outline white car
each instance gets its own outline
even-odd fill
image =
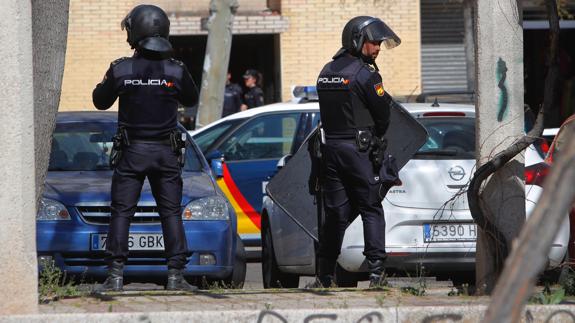
[[[429,139],[413,158],[400,171],[401,186],[395,186],[389,191],[383,203],[386,221],[386,249],[388,256],[386,267],[392,271],[417,271],[424,265],[426,272],[452,279],[457,283],[473,280],[473,272],[475,268],[475,245],[477,230],[469,211],[466,190],[476,165],[475,154],[475,109],[473,105],[445,104],[435,107],[428,104],[402,104],[428,131]],[[314,230],[303,230],[302,222],[288,214],[269,197],[265,197],[262,212],[262,262],[264,287],[296,287],[300,275],[315,275]],[[347,229],[336,267],[336,283],[343,287],[357,286],[357,281],[367,277],[367,265],[363,253],[364,241],[361,217],[357,218]],[[549,255],[550,266],[554,266],[561,262],[566,253],[569,236],[569,226],[566,222],[557,236]],[[530,214],[541,192],[540,183],[528,182],[526,186],[526,212]]]

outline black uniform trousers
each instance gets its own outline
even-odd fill
[[[360,152],[354,140],[328,139],[322,150],[324,160],[322,181],[325,215],[325,221],[321,228],[319,248],[319,275],[333,274],[333,269],[340,252],[346,228],[354,221],[358,214],[362,216],[364,235],[364,255],[370,260],[383,260],[387,257],[385,250],[385,221],[384,214],[379,194],[381,184],[377,173],[375,175],[368,151]]]
[[[128,243],[130,222],[135,212],[145,178],[148,178],[158,209],[161,221],[168,268],[183,269],[187,263],[188,249],[181,214],[182,184],[181,171],[176,154],[168,144],[159,143],[133,143],[123,151],[123,155],[114,172],[112,182],[111,220],[107,240],[108,261],[120,261],[125,263],[128,256]]]

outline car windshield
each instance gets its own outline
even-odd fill
[[[240,122],[237,120],[229,120],[216,125],[209,129],[198,134],[193,136],[196,143],[199,147],[202,152],[206,153],[212,143],[219,139],[225,132],[233,126]]]
[[[434,117],[432,118],[421,118],[417,120],[427,129],[429,136],[426,142],[415,155],[414,159],[475,159],[475,123],[474,118],[454,117]]]
[[[53,135],[53,139],[49,167],[49,171],[87,171],[110,170],[109,163],[109,156],[112,146],[112,138],[116,132],[117,123],[72,122],[74,123],[61,123],[57,125]],[[195,150],[189,144],[186,153],[186,164],[183,171],[197,171],[201,170],[201,162]]]

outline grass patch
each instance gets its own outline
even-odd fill
[[[566,293],[563,287],[557,288],[559,289],[552,290],[547,283],[543,291],[535,294],[529,299],[529,303],[534,304],[548,305],[552,305],[561,303],[564,299]]]
[[[62,272],[55,264],[54,260],[45,260],[40,263],[40,269],[38,283],[39,299],[40,303],[45,303],[57,300],[64,297],[68,297],[81,296],[83,293],[74,285],[73,281],[68,278],[65,272]]]

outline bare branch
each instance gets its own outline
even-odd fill
[[[518,322],[523,307],[530,296],[537,277],[544,268],[547,262],[547,255],[563,219],[571,207],[575,196],[575,187],[573,183],[575,179],[575,141],[571,141],[554,164],[545,183],[543,193],[535,209],[520,234],[515,248],[507,260],[506,265],[495,289],[484,322]],[[575,130],[569,128],[566,135],[571,137],[575,136]]]

